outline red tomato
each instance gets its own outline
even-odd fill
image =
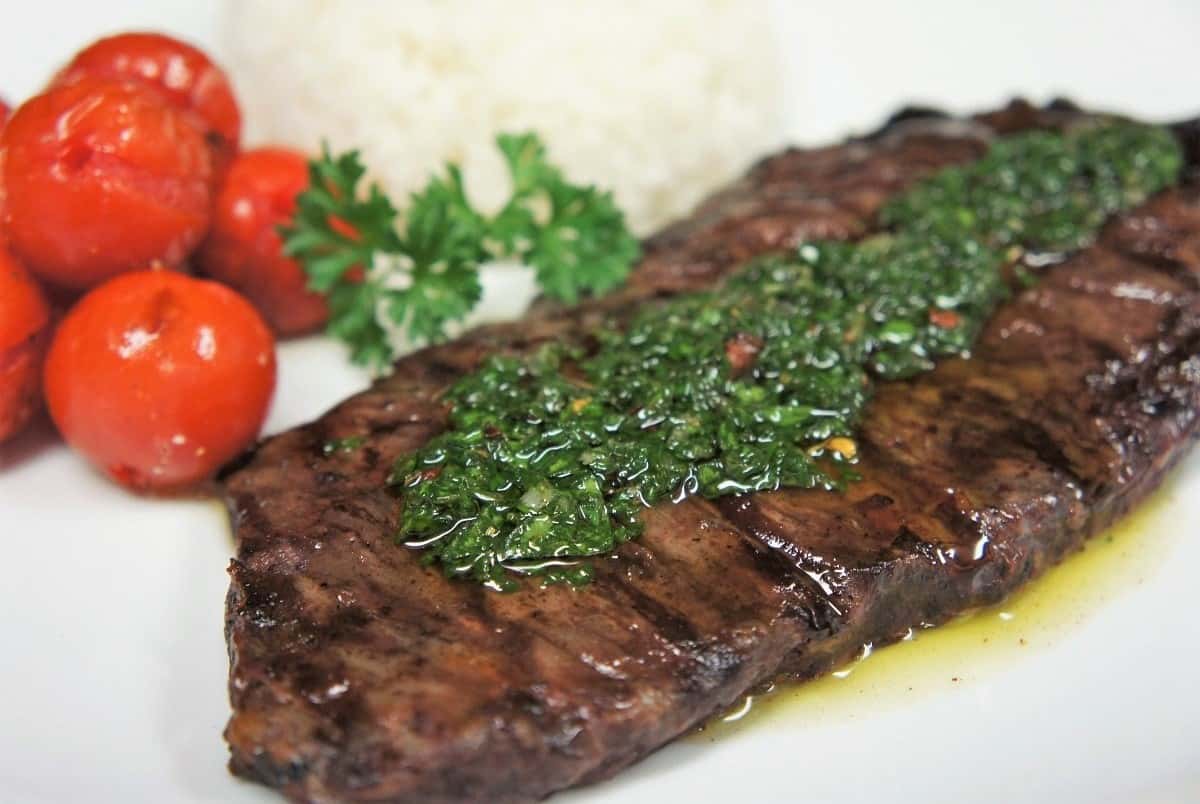
[[[134,32],[117,35],[99,40],[79,53],[53,80],[52,86],[67,84],[87,75],[115,79],[139,81],[156,92],[169,103],[192,114],[204,132],[214,152],[214,165],[219,174],[238,151],[241,128],[240,111],[227,76],[200,50],[182,41],[162,34]]]
[[[0,245],[0,441],[9,438],[26,424],[38,406],[41,366],[50,318],[49,307],[40,289],[20,264]]]
[[[277,227],[291,219],[296,209],[296,196],[308,186],[307,159],[303,154],[283,148],[262,148],[241,153],[233,162],[214,206],[212,230],[200,253],[200,267],[206,274],[233,287],[250,299],[279,334],[287,336],[312,331],[321,327],[329,316],[324,296],[308,290],[306,276],[298,262],[283,255]]]
[[[67,289],[83,290],[119,273],[157,263],[179,266],[203,238],[210,220],[211,159],[203,137],[182,113],[133,83],[86,77],[36,97],[19,107],[0,135],[6,202],[7,233],[13,250],[39,278]]]
[[[275,383],[276,370],[273,335],[252,306],[236,293],[220,284],[166,271],[143,271],[120,276],[91,291],[65,316],[53,339],[45,366],[45,393],[51,416],[67,442],[118,483],[136,490],[170,490],[191,486],[209,476],[254,440],[265,418]]]
[[[5,216],[5,193],[3,183],[3,149],[0,147],[0,242],[5,237],[3,232]],[[0,100],[0,130],[2,130],[7,120],[11,114],[11,109],[1,97]]]
[[[0,139],[0,247],[7,243],[6,229],[7,213],[6,215],[7,201],[7,196],[4,179],[5,150],[2,146],[2,139]],[[1,135],[4,127],[0,124],[0,133]]]

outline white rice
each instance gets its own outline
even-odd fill
[[[463,164],[471,196],[486,208],[498,204],[508,190],[505,172],[492,142],[496,132],[535,129],[547,143],[552,157],[572,178],[611,188],[637,231],[644,233],[688,211],[708,190],[733,177],[782,139],[784,120],[777,57],[765,0],[680,0],[584,2],[541,0],[229,0],[225,9],[222,53],[241,98],[249,141],[289,144],[312,150],[324,139],[336,150],[360,148],[374,175],[399,203],[448,158]]]

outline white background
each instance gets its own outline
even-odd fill
[[[1030,651],[984,668],[973,654],[942,657],[889,682],[883,696],[845,703],[823,716],[798,708],[719,741],[691,740],[666,750],[613,783],[561,798],[572,802],[749,801],[1087,801],[1200,802],[1200,697],[1195,688],[1200,641],[1193,569],[1200,564],[1200,462],[1195,455],[1182,469],[1143,546],[1155,561],[1135,563],[1104,602],[1097,602],[1060,634],[1028,633]],[[226,564],[232,548],[222,509],[207,501],[151,501],[124,495],[94,475],[45,433],[34,433],[0,453],[0,639],[0,800],[15,802],[116,801],[274,801],[273,795],[227,777],[220,731],[228,714],[222,622]],[[926,101],[961,110],[995,104],[1018,92],[1043,100],[1056,94],[1161,120],[1200,113],[1200,2],[1137,3],[951,2],[778,4],[778,26],[792,81],[791,131],[798,141],[816,141],[871,127],[902,101]],[[0,2],[0,94],[12,100],[34,91],[69,53],[101,33],[132,27],[162,27],[205,45],[215,42],[217,4],[159,0],[4,2]],[[282,348],[280,392],[268,426],[274,430],[314,416],[365,381],[330,343],[311,338]],[[912,684],[934,689],[930,695],[903,696]]]

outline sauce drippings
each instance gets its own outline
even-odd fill
[[[712,740],[738,735],[746,729],[786,718],[790,726],[800,723],[816,724],[853,717],[858,713],[908,705],[938,691],[988,678],[1034,651],[1051,646],[1102,608],[1153,576],[1165,555],[1175,524],[1188,517],[1177,474],[1172,476],[1147,500],[1112,527],[1088,540],[1082,550],[1022,588],[1001,604],[969,612],[939,627],[913,630],[907,639],[877,649],[866,645],[858,659],[828,675],[804,682],[781,682],[762,692],[748,695],[696,732],[696,739]]]

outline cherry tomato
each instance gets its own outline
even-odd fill
[[[17,260],[12,257],[0,242],[0,441],[7,439],[23,427],[38,407],[42,361],[50,319],[49,307],[40,289]]]
[[[47,91],[19,107],[0,135],[6,202],[7,235],[14,251],[38,277],[66,289],[85,290],[114,275],[156,263],[179,266],[203,238],[210,220],[211,158],[203,137],[181,112],[134,83],[84,77],[71,84]]]
[[[230,83],[225,73],[211,61],[205,53],[187,43],[163,34],[132,32],[101,39],[83,50],[54,78],[52,86],[68,84],[88,75],[112,79],[135,80],[144,84],[171,104],[190,113],[201,127],[213,151],[215,171],[219,174],[238,151],[241,129],[241,115]]]
[[[4,240],[4,232],[3,232],[5,216],[4,212],[5,208],[5,192],[3,184],[3,149],[0,147],[0,241]],[[11,114],[11,109],[4,100],[0,97],[0,130],[1,132]]]
[[[4,245],[7,241],[6,229],[7,213],[6,215],[7,201],[7,196],[4,179],[5,150],[2,146],[2,140],[0,140],[0,245]],[[0,135],[3,131],[3,125],[0,125]]]
[[[296,209],[296,196],[308,186],[307,159],[302,153],[282,148],[262,148],[241,153],[231,165],[214,205],[212,230],[200,253],[200,268],[208,275],[233,287],[246,296],[262,313],[270,325],[281,335],[295,335],[320,328],[329,316],[324,296],[308,290],[306,276],[297,261],[283,255],[278,226],[291,219]]]
[[[90,292],[65,316],[52,341],[45,368],[45,394],[52,418],[67,442],[115,481],[134,490],[173,490],[193,485],[206,478],[254,440],[264,420],[275,385],[276,370],[273,336],[250,303],[223,285],[167,271],[149,270],[118,276]]]

